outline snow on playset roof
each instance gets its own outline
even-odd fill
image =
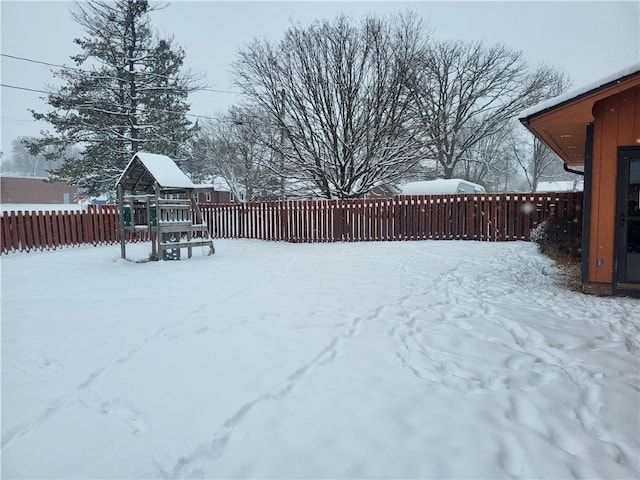
[[[156,182],[161,189],[168,190],[191,189],[210,189],[214,186],[206,184],[194,184],[169,156],[162,155],[145,152],[139,152],[134,155],[116,183],[118,185],[122,185],[123,189],[127,190],[144,191],[150,191]]]
[[[401,192],[402,195],[430,195],[451,194],[467,192],[485,192],[485,188],[480,185],[460,179],[438,179],[434,180],[410,182],[404,185]]]

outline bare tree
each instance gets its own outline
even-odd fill
[[[417,116],[429,136],[432,155],[442,166],[445,178],[451,178],[459,162],[466,157],[471,149],[484,139],[499,132],[509,120],[525,108],[553,95],[560,74],[543,65],[531,72],[519,53],[501,45],[489,46],[481,42],[449,41],[431,43],[416,67],[412,84]]]
[[[528,138],[525,140],[520,136],[514,136],[510,140],[511,152],[522,172],[524,173],[528,187],[533,193],[537,190],[539,182],[545,180],[559,180],[569,178],[573,178],[574,174],[564,172],[562,168],[562,160],[552,151],[537,138]]]
[[[527,134],[526,139],[519,132],[512,131],[509,140],[510,149],[512,154],[521,170],[524,174],[528,185],[531,191],[536,191],[540,181],[546,179],[562,179],[573,178],[574,174],[566,172],[561,168],[563,162],[560,158],[538,139]],[[569,88],[570,84],[567,78],[563,76],[556,76],[553,83],[550,86],[550,93],[554,96],[562,94]]]
[[[46,177],[50,177],[50,170],[59,166],[62,161],[48,161],[45,157],[44,153],[36,153],[32,152],[27,147],[28,143],[34,141],[35,137],[20,137],[12,140],[10,158],[4,161],[2,165],[2,170],[8,173],[29,176]],[[66,155],[70,157],[78,157],[78,148],[66,148]]]
[[[3,171],[14,174],[29,176],[39,176],[43,177],[48,176],[47,165],[47,161],[42,154],[37,153],[33,153],[28,150],[23,142],[28,139],[23,137],[14,139],[11,144],[11,157],[7,161],[3,162]]]
[[[359,26],[343,15],[332,21],[317,22],[307,28],[292,26],[278,45],[256,40],[240,52],[234,66],[236,83],[253,103],[265,111],[281,135],[271,146],[280,155],[283,173],[299,184],[307,185],[318,195],[328,198],[343,198],[359,196],[379,185],[394,182],[419,159],[423,140],[410,115],[411,100],[407,86],[409,73],[423,48],[426,35],[421,22],[409,16],[396,17],[388,21],[367,17]]]
[[[455,168],[454,175],[484,186],[489,190],[506,192],[517,188],[519,181],[519,168],[514,159],[510,142],[516,125],[512,120],[498,131],[481,139],[473,144],[467,151],[464,157],[460,158]]]
[[[277,132],[257,112],[233,106],[220,121],[211,121],[204,123],[195,140],[195,144],[198,145],[198,153],[202,158],[206,158],[210,165],[209,170],[212,174],[218,175],[225,179],[235,197],[244,201],[271,200],[279,196],[279,179],[276,166],[276,152],[270,147]]]

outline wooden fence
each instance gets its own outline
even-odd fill
[[[530,230],[552,215],[574,218],[581,222],[582,192],[567,193],[505,194],[473,194],[418,196],[401,196],[389,199],[321,200],[219,204],[204,204],[200,206],[212,236],[216,238],[243,238],[295,242],[382,241],[434,239],[451,239],[495,241],[529,240]],[[86,212],[5,212],[1,219],[0,247],[3,252],[39,250],[85,244],[112,244],[119,241],[117,206],[89,206]],[[147,241],[146,234],[127,234],[127,241]]]
[[[32,211],[4,212],[0,224],[2,231],[0,235],[0,241],[2,252],[53,249],[64,246],[109,244],[118,242],[118,215],[116,206],[90,206],[87,211]]]

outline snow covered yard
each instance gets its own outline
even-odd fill
[[[370,478],[638,478],[640,470],[640,300],[587,296],[560,288],[551,261],[537,253],[535,244],[444,241],[332,244],[293,244],[240,240],[217,240],[216,255],[175,262],[135,263],[119,259],[119,247],[87,247],[2,256],[2,478]],[[128,246],[130,257],[143,258],[149,245]]]

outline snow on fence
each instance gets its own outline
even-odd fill
[[[218,204],[200,204],[202,213],[213,238],[243,238],[295,242],[378,241],[437,239],[456,239],[490,241],[529,240],[530,230],[552,215],[574,218],[581,222],[582,192],[544,193],[477,194],[400,196],[388,199],[315,200]],[[85,244],[110,244],[119,242],[117,207],[112,205],[90,205],[85,212],[4,212],[1,219],[0,247],[3,252],[39,250]],[[147,241],[146,233],[128,234],[127,241]]]

